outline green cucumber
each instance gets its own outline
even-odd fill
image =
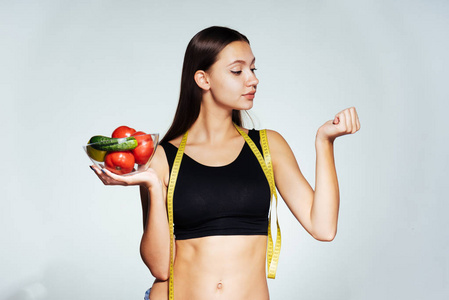
[[[91,137],[91,138],[88,143],[89,144],[104,142],[111,140],[111,138],[109,137],[98,135],[96,136]]]
[[[124,151],[131,150],[137,147],[138,143],[134,137],[118,138],[111,138],[103,136],[93,136],[89,141],[90,146],[95,149],[103,151]]]

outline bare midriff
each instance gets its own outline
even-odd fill
[[[174,268],[174,300],[205,300],[220,299],[245,300],[249,299],[256,300],[268,300],[269,296],[265,270],[267,236],[253,235],[255,236],[215,236],[176,241],[176,254]],[[154,288],[159,288],[155,284]]]

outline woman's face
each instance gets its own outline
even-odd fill
[[[211,66],[207,72],[210,87],[209,91],[215,103],[228,109],[245,110],[252,108],[257,85],[259,82],[255,74],[255,58],[252,52],[249,44],[243,41],[237,41],[229,44],[219,53],[217,61]]]

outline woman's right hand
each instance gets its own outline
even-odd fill
[[[113,173],[106,169],[101,169],[94,165],[91,168],[102,182],[105,185],[120,185],[124,186],[135,185],[139,185],[149,189],[149,188],[160,187],[162,183],[157,174],[152,168],[147,169],[146,171],[134,174],[135,175],[125,176],[117,175]]]

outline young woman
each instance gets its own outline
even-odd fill
[[[270,187],[259,162],[235,125],[242,126],[241,112],[252,108],[255,95],[259,81],[255,74],[255,60],[248,39],[237,31],[222,27],[210,27],[194,35],[187,48],[183,66],[179,104],[173,123],[157,149],[148,171],[127,177],[120,177],[105,170],[93,169],[105,185],[140,185],[143,213],[144,231],[141,244],[141,253],[143,260],[156,279],[149,295],[151,300],[167,299],[170,259],[170,233],[168,223],[166,199],[173,162],[183,139],[184,133],[188,132],[183,159],[180,167],[173,200],[175,244],[174,285],[174,299],[179,300],[242,299],[265,300],[269,299],[266,275],[267,230],[270,199]],[[336,137],[357,132],[360,126],[355,108],[349,108],[338,113],[333,120],[328,121],[318,129],[316,136],[316,168],[315,191],[303,176],[289,146],[278,132],[267,130],[267,137],[271,155],[275,182],[280,195],[301,225],[317,240],[331,241],[336,235],[339,204],[339,192],[333,152],[333,143]],[[258,131],[240,128],[248,135],[262,152]]]

